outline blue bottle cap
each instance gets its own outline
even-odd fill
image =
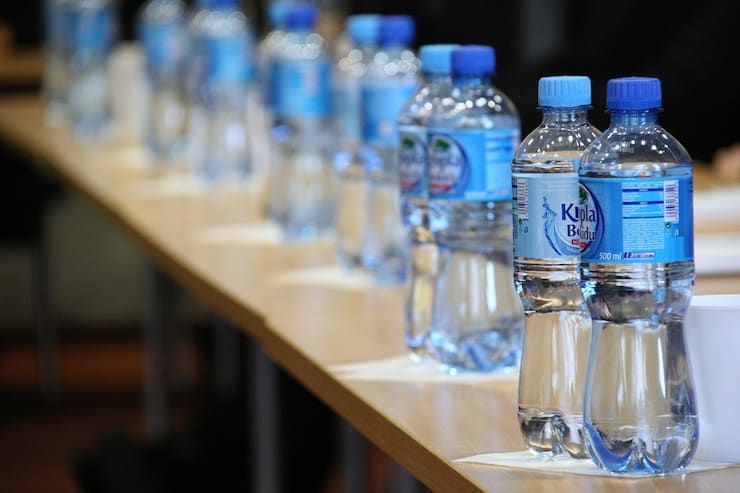
[[[571,107],[591,105],[591,80],[586,76],[552,76],[550,77],[544,77],[539,80],[538,93],[539,105],[546,107]]]
[[[286,26],[287,14],[290,7],[294,2],[290,0],[278,0],[269,4],[267,11],[268,20],[271,25],[277,28],[282,28]]]
[[[412,17],[405,15],[395,15],[393,16],[383,16],[380,21],[378,40],[379,44],[384,46],[394,44],[408,45],[413,42],[415,35],[415,24]]]
[[[439,73],[443,74],[451,72],[451,58],[453,50],[459,47],[459,45],[453,44],[435,44],[433,45],[425,45],[420,48],[419,54],[421,62],[421,68],[424,73]]]
[[[291,4],[286,15],[286,27],[293,29],[313,29],[315,25],[317,17],[317,11],[315,5],[305,2],[297,2]]]
[[[453,50],[451,60],[452,70],[453,74],[460,75],[477,75],[475,74],[489,75],[495,71],[496,62],[495,51],[491,46],[468,45],[459,47]]]
[[[662,98],[661,83],[659,79],[646,77],[626,77],[609,80],[607,86],[607,108],[610,110],[642,110],[659,108],[662,103]]]
[[[346,30],[350,39],[355,43],[360,44],[372,44],[377,43],[381,16],[373,14],[362,14],[349,16],[346,22]]]

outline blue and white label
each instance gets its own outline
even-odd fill
[[[525,258],[551,258],[578,257],[580,249],[579,181],[577,173],[539,173],[527,174],[515,173],[512,180],[513,202],[513,220],[514,256]]]
[[[581,178],[580,200],[581,234],[581,256],[583,261],[615,263],[656,262],[662,263],[693,260],[693,182],[691,176],[643,179],[645,178]]]
[[[390,145],[395,146],[398,138],[397,123],[397,117],[405,102],[413,95],[418,86],[415,82],[397,81],[382,81],[384,82],[368,83],[362,85],[362,118],[363,138],[365,142],[372,144]]]
[[[405,126],[400,129],[400,140],[398,150],[398,155],[401,195],[408,198],[417,197],[426,197],[428,179],[426,132],[423,127],[415,126]]]
[[[249,74],[250,43],[247,36],[232,36],[228,37],[210,37],[202,39],[205,56],[205,81],[209,83],[230,83],[247,81]]]
[[[276,114],[281,117],[324,117],[329,115],[330,89],[330,68],[328,60],[321,59],[317,60],[296,61],[278,60],[273,64],[274,101]]]
[[[463,130],[435,131],[430,133],[427,150],[429,175],[429,194],[431,198],[440,199],[483,201],[508,200],[512,198],[511,183],[511,165],[513,154],[519,143],[519,131],[515,129],[478,129],[474,130]]]
[[[140,36],[144,45],[149,67],[154,69],[164,67],[174,67],[181,62],[183,56],[185,51],[185,42],[183,26],[179,23],[162,23],[158,24],[147,24],[142,26],[140,32]]]
[[[69,31],[73,49],[86,52],[104,53],[108,51],[114,44],[117,34],[116,18],[114,10],[109,7],[97,10],[87,9],[71,10],[68,20],[69,24]]]
[[[331,111],[337,133],[337,137],[341,140],[359,142],[361,138],[361,93],[359,81],[355,80],[339,80],[332,83],[331,100]]]

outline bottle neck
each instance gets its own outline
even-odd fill
[[[389,43],[380,45],[380,50],[384,51],[390,55],[399,54],[408,49],[406,45],[398,43]]]
[[[424,72],[423,77],[427,84],[430,85],[449,84],[451,81],[451,74],[447,72]]]
[[[658,114],[659,108],[651,108],[653,109],[633,110],[611,110],[611,125],[626,126],[630,126],[653,125],[657,123],[658,119]]]
[[[543,124],[549,125],[560,124],[578,124],[585,123],[587,120],[588,106],[579,106],[577,107],[543,107]]]
[[[490,85],[490,74],[454,74],[453,77],[453,81],[456,88],[463,89],[471,88],[486,85]]]

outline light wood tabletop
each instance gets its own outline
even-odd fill
[[[284,244],[261,218],[264,199],[259,179],[238,189],[201,190],[190,182],[182,169],[151,166],[139,150],[115,144],[83,144],[71,138],[66,129],[44,127],[42,108],[37,98],[0,99],[0,139],[83,195],[104,211],[141,246],[143,251],[187,289],[260,342],[275,361],[377,445],[434,491],[652,492],[656,491],[711,492],[740,490],[740,467],[656,478],[633,479],[544,472],[453,462],[459,458],[485,453],[523,450],[516,420],[516,381],[514,377],[454,378],[432,375],[372,374],[372,365],[355,365],[355,374],[337,366],[405,356],[402,328],[403,288],[373,286],[363,279],[337,280],[331,241],[297,245]],[[698,277],[697,292],[738,292],[740,276],[736,273]]]

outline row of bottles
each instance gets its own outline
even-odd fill
[[[493,52],[487,47],[422,46],[421,55],[425,83],[399,115],[401,138],[398,148],[403,219],[408,232],[411,273],[407,302],[406,332],[409,349],[423,355],[429,353],[452,370],[516,370],[521,352],[518,417],[526,445],[539,456],[591,457],[599,467],[614,472],[665,473],[686,466],[694,454],[698,434],[692,382],[683,341],[682,320],[693,291],[691,159],[681,145],[656,123],[661,104],[660,81],[647,78],[614,79],[608,83],[607,107],[612,114],[612,125],[602,134],[586,120],[592,93],[589,78],[570,76],[542,78],[538,92],[544,122],[518,145],[518,117],[507,97],[487,83],[493,69]]]
[[[520,120],[512,101],[490,82],[496,68],[495,50],[485,46],[429,45],[414,53],[415,22],[407,16],[362,15],[349,17],[346,28],[350,45],[334,63],[327,42],[315,32],[318,10],[310,3],[283,1],[271,3],[268,15],[273,30],[255,47],[253,26],[234,0],[199,0],[190,13],[181,0],[150,0],[141,10],[138,24],[151,92],[146,145],[156,162],[187,161],[201,184],[245,181],[264,160],[268,179],[266,215],[280,226],[286,241],[311,241],[336,235],[337,258],[344,267],[366,269],[381,283],[408,282],[405,336],[412,353],[441,361],[451,371],[520,371],[518,420],[527,446],[538,455],[590,456],[599,467],[616,472],[664,473],[685,466],[693,455],[698,434],[691,378],[683,344],[682,318],[694,290],[691,159],[681,145],[658,125],[657,114],[662,102],[659,80],[638,78],[616,79],[608,83],[607,107],[612,114],[612,125],[602,134],[587,121],[592,89],[587,77],[550,77],[540,80],[539,99],[543,123],[520,142]],[[51,119],[66,118],[78,137],[99,137],[110,130],[107,60],[116,38],[116,8],[111,0],[48,0],[47,7],[48,59],[44,90]]]

